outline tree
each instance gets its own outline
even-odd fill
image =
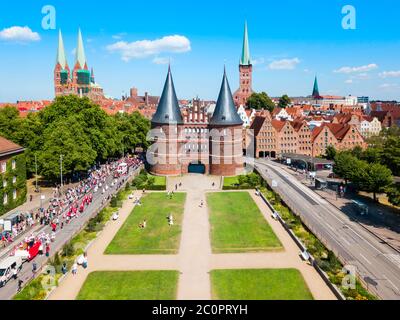
[[[334,146],[330,145],[326,148],[325,157],[328,160],[334,160],[337,154],[337,151]]]
[[[285,94],[280,98],[279,102],[278,107],[282,108],[286,108],[287,106],[291,104],[291,100],[287,94]]]
[[[382,163],[386,165],[392,171],[394,175],[399,176],[400,174],[400,137],[393,136],[389,136],[386,140],[383,147],[382,156]]]
[[[393,205],[396,206],[400,207],[400,184],[397,184],[392,186],[387,189],[387,194],[389,202]]]
[[[353,156],[354,156],[359,159],[361,159],[363,153],[363,149],[359,146],[357,146],[353,148],[351,152]]]
[[[393,179],[392,172],[388,168],[383,165],[375,163],[376,164],[368,164],[364,161],[360,161],[358,170],[354,174],[353,181],[356,185],[359,190],[373,193],[374,201],[377,201],[377,193],[384,193],[387,189],[387,188],[393,184]]]
[[[275,105],[268,95],[264,92],[261,93],[253,93],[249,98],[247,101],[247,105],[249,108],[258,109],[256,110],[263,109],[263,108],[271,112],[275,109]]]
[[[347,152],[339,152],[335,157],[334,173],[339,176],[345,180],[346,184],[350,181],[352,181],[353,175],[354,173],[357,169],[357,165],[359,161],[358,159],[354,157],[351,153]]]

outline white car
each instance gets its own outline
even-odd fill
[[[21,257],[17,257],[13,256],[15,257],[9,257],[0,262],[0,287],[4,287],[11,278],[13,277],[14,273],[14,269],[16,269],[18,274],[18,272],[22,269],[22,259]]]

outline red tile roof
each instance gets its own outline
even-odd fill
[[[0,156],[8,154],[11,154],[21,152],[24,150],[22,147],[0,136]]]

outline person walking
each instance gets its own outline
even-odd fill
[[[32,271],[33,275],[35,275],[37,271],[37,266],[36,262],[33,262],[32,267]]]
[[[49,257],[50,253],[50,245],[48,244],[46,244],[45,253],[46,251],[46,257]]]
[[[18,286],[17,291],[18,293],[21,292],[23,283],[23,280],[19,279],[21,280],[18,280]]]
[[[67,266],[66,262],[63,262],[61,270],[63,275],[65,275],[67,272]]]
[[[72,274],[75,275],[77,274],[78,266],[76,262],[75,262],[72,267]]]

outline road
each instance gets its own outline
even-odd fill
[[[131,167],[129,177],[122,177],[118,179],[118,183],[113,187],[110,187],[103,195],[100,190],[94,194],[92,202],[79,217],[74,219],[61,230],[57,231],[55,241],[50,245],[51,249],[50,257],[61,250],[64,245],[85,225],[88,221],[102,206],[102,200],[109,195],[114,194],[119,190],[116,189],[118,184],[124,179],[126,180],[141,168],[134,170]],[[22,269],[18,275],[18,279],[22,279],[24,282],[24,286],[33,277],[32,269],[32,264],[34,260],[37,263],[38,269],[46,265],[48,259],[44,256],[38,256],[31,262],[24,262]],[[3,288],[0,288],[0,300],[10,300],[17,292],[18,280],[11,279]],[[44,226],[43,228],[35,232],[39,233],[43,231],[47,233],[51,232],[50,226]],[[113,179],[113,173],[111,173],[107,179],[107,184],[110,186]],[[0,258],[0,260],[7,256],[7,254]],[[37,272],[38,275],[41,272]]]
[[[288,206],[300,216],[302,220],[316,236],[346,264],[357,268],[358,275],[372,293],[385,300],[400,300],[400,255],[395,251],[363,228],[355,222],[350,220],[346,215],[300,182],[281,168],[276,163],[266,160],[255,160],[255,167],[270,185],[273,180],[278,185],[273,188],[284,199]]]

